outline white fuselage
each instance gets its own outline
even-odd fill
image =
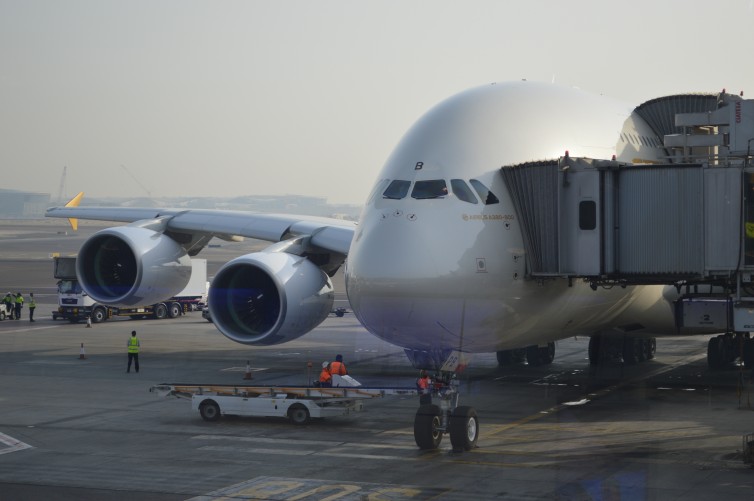
[[[564,278],[540,282],[526,278],[525,255],[520,223],[499,169],[503,166],[537,160],[556,159],[568,151],[570,155],[635,162],[658,160],[663,153],[661,141],[627,104],[572,89],[530,82],[516,82],[475,88],[452,97],[433,108],[409,130],[386,163],[366,205],[351,246],[346,269],[346,287],[353,311],[371,333],[389,342],[410,349],[458,349],[469,352],[487,352],[515,348],[631,325],[655,334],[674,333],[673,313],[661,286],[618,288],[594,291],[578,280],[571,287]],[[482,201],[485,187],[495,196]],[[436,190],[445,184],[449,194]]]

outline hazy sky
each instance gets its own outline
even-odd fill
[[[637,103],[662,95],[693,91],[745,90],[754,98],[754,10],[752,0],[664,0],[391,1],[315,1],[0,0],[0,187],[47,192],[57,199],[63,166],[67,166],[67,195],[83,190],[91,196],[217,196],[303,194],[327,197],[331,203],[361,203],[393,147],[411,124],[438,101],[467,88],[498,81],[529,79],[570,85]]]

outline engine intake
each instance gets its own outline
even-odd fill
[[[208,301],[211,317],[217,328],[227,337],[239,343],[251,345],[273,345],[293,340],[317,327],[330,313],[334,300],[334,293],[330,279],[322,270],[306,258],[281,252],[258,252],[239,257],[229,262],[220,269],[211,284]]]
[[[85,242],[79,252],[76,263],[77,276],[81,286],[92,298],[101,303],[116,306],[144,306],[168,299],[183,290],[188,283],[192,270],[190,257],[178,243],[161,233],[141,227],[123,226],[102,230],[96,233]]]

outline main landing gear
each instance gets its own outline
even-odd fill
[[[750,338],[750,333],[742,333],[727,333],[710,338],[707,349],[707,357],[708,367],[713,370],[720,370],[732,365],[738,358],[742,361],[745,368],[750,369],[754,366],[754,339]]]
[[[627,364],[631,365],[653,359],[656,352],[656,338],[639,337],[627,335],[610,336],[601,334],[596,334],[590,337],[588,352],[590,365],[598,365],[610,362],[622,361]]]
[[[555,342],[550,342],[542,346],[533,345],[522,349],[507,350],[503,350],[496,352],[498,363],[501,367],[506,367],[514,365],[521,364],[525,361],[531,366],[549,365],[553,362],[555,354]]]
[[[476,411],[473,407],[457,405],[459,400],[458,387],[458,382],[452,373],[446,373],[432,378],[429,390],[430,399],[423,394],[422,403],[417,411],[414,422],[414,436],[417,446],[422,450],[438,449],[444,434],[449,434],[452,447],[454,452],[468,451],[475,447],[478,439],[479,431],[479,423]],[[438,403],[426,403],[433,401]]]

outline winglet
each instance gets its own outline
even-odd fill
[[[78,194],[65,204],[65,207],[78,207],[81,200],[83,198],[84,192],[79,192]],[[78,218],[68,218],[69,223],[73,231],[77,231],[78,225]]]

